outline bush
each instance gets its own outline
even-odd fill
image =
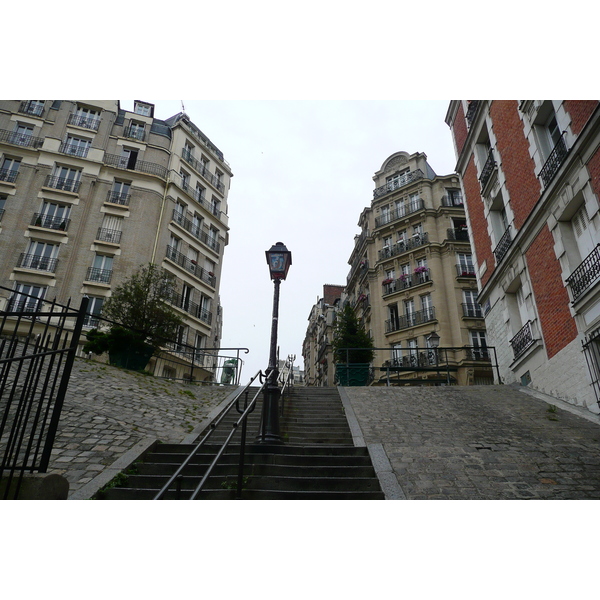
[[[359,322],[351,306],[347,303],[342,310],[338,313],[333,344],[334,356],[335,363],[347,363],[355,364],[360,363],[364,364],[369,363],[374,359],[373,342]],[[347,352],[345,349],[347,348],[351,349]]]

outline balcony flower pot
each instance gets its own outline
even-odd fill
[[[388,278],[382,281],[382,285],[387,285],[393,282],[393,279]]]
[[[415,268],[414,273],[416,274],[425,273],[429,270],[425,267],[420,266],[420,267]]]

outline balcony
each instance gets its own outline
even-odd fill
[[[99,228],[97,233],[96,240],[98,241],[116,244],[119,244],[121,239],[122,231],[104,228]]]
[[[78,114],[76,113],[70,113],[68,120],[68,124],[79,127],[85,128],[90,130],[97,131],[100,125],[101,119]]]
[[[383,285],[383,296],[397,292],[411,287],[430,282],[430,271],[426,267],[425,270],[413,273],[414,274],[404,274],[395,280],[384,280]]]
[[[172,220],[207,246],[219,254],[220,248],[220,244],[215,235],[211,235],[208,230],[204,229],[188,217],[194,216],[188,211],[185,216],[183,212],[173,209],[173,215]]]
[[[109,284],[111,280],[113,271],[108,269],[102,269],[93,267],[89,267],[87,271],[86,277],[86,281],[99,282],[97,283]]]
[[[129,206],[131,195],[127,193],[122,193],[113,191],[109,191],[108,193],[106,202],[113,204],[117,204],[123,206]]]
[[[54,273],[56,270],[58,263],[58,259],[46,257],[35,254],[29,254],[21,253],[17,266],[17,267],[49,272]]]
[[[83,323],[83,327],[90,328],[98,328],[100,320],[100,317],[87,314],[84,316]]]
[[[18,170],[4,169],[0,169],[0,180],[9,183],[13,183],[16,181],[18,174]]]
[[[464,205],[462,194],[456,193],[457,194],[444,195],[441,200],[442,206],[449,207],[463,207]]]
[[[221,212],[218,204],[214,203],[209,203],[206,199],[202,191],[197,189],[193,191],[187,180],[182,179],[179,184],[181,188],[199,204],[206,208],[210,212],[220,219],[220,214]]]
[[[35,149],[41,147],[43,144],[43,138],[33,136],[29,134],[25,134],[6,130],[0,130],[0,142],[26,147],[30,147]]]
[[[465,118],[466,118],[468,128],[470,129],[480,106],[481,101],[477,100],[470,100],[467,111]]]
[[[141,141],[145,141],[146,133],[143,127],[137,127],[134,125],[130,125],[125,132],[125,137],[136,140]]]
[[[456,267],[457,273],[457,277],[476,277],[475,269],[474,269],[473,265],[465,265],[457,264]]]
[[[532,331],[531,323],[529,320],[509,342],[513,349],[514,359],[516,359],[524,353],[535,342]]]
[[[171,300],[171,304],[191,315],[210,325],[212,322],[212,312],[192,301],[188,298],[178,293],[174,293]]]
[[[347,277],[347,284],[349,284],[354,277],[358,274],[362,277],[367,273],[369,268],[369,264],[367,259],[363,258],[355,263],[352,267],[350,273]]]
[[[542,181],[544,188],[547,187],[560,167],[563,163],[567,155],[568,151],[565,140],[565,135],[564,131],[559,140],[553,149],[541,170],[539,176]]]
[[[482,170],[481,174],[479,178],[482,190],[484,190],[486,186],[490,179],[493,172],[496,167],[496,162],[494,158],[493,150],[490,148],[486,162]]]
[[[84,158],[88,156],[87,155],[89,150],[89,145],[81,145],[76,143],[68,142],[63,142],[59,148],[59,152],[70,155]]]
[[[25,114],[34,116],[41,117],[44,111],[44,103],[37,101],[22,101],[19,108],[18,112]]]
[[[68,192],[77,193],[80,185],[80,181],[78,180],[71,179],[48,175],[45,182],[44,186]]]
[[[62,217],[57,217],[39,213],[35,213],[30,224],[29,225],[61,231],[67,231],[70,223],[70,219]]]
[[[462,303],[463,316],[473,318],[483,318],[482,308],[479,304],[469,303]]]
[[[491,362],[491,355],[489,349],[486,347],[466,347],[464,348],[466,356],[465,355],[466,360],[474,361],[478,361]]]
[[[380,227],[424,209],[424,200],[420,199],[411,202],[406,205],[383,214],[375,219],[375,228]]]
[[[384,260],[403,253],[409,250],[425,245],[429,243],[427,232],[419,234],[416,234],[409,238],[404,240],[400,240],[391,246],[385,247],[378,252],[378,260]]]
[[[222,193],[224,193],[224,185],[217,176],[209,172],[207,167],[201,162],[197,160],[187,148],[182,148],[182,158],[197,172],[206,180],[218,190]]]
[[[573,272],[567,279],[566,282],[570,287],[573,299],[573,302],[577,301],[594,283],[600,279],[600,243],[592,251]]]
[[[170,245],[167,245],[166,258],[172,261],[185,270],[191,273],[199,279],[212,287],[216,287],[216,277],[210,272],[199,266],[195,261],[190,259]]]
[[[456,241],[460,241],[469,242],[469,238],[468,231],[466,226],[462,227],[456,228],[451,228],[447,229],[447,239]]]
[[[400,315],[385,322],[385,332],[388,333],[405,329],[430,322],[435,320],[435,310],[434,306],[429,308],[403,315]]]
[[[424,174],[419,168],[414,171],[407,173],[395,181],[386,183],[386,184],[375,189],[373,193],[373,198],[374,200],[394,191],[402,188],[424,177]]]
[[[506,230],[493,252],[495,256],[497,264],[499,264],[508,251],[512,242],[512,238],[510,230],[510,227],[506,229]]]
[[[124,170],[131,170],[145,173],[157,176],[166,180],[168,169],[160,164],[137,160],[133,166],[129,169],[129,156],[106,154],[104,156],[103,163],[108,166]]]

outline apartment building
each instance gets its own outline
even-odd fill
[[[349,259],[350,268],[345,291],[345,300],[352,304],[356,314],[370,335],[376,348],[374,383],[391,382],[385,366],[402,368],[391,372],[393,382],[403,385],[426,384],[492,384],[493,378],[484,321],[478,299],[474,264],[459,178],[456,174],[438,176],[428,163],[425,153],[396,152],[385,160],[373,178],[375,185],[371,205],[363,210],[358,221],[360,231]],[[440,351],[435,351],[429,337],[433,331],[439,338]],[[430,369],[440,363],[445,365],[439,372]]]
[[[446,117],[453,136],[469,222],[473,237],[479,301],[483,308],[490,344],[497,346],[500,375],[504,383],[519,382],[598,413],[600,360],[600,216],[598,199],[600,194],[600,114],[598,101],[536,100],[506,101],[455,101],[450,102]]]
[[[316,304],[312,307],[308,319],[309,323],[303,344],[304,374],[305,385],[314,386],[335,386],[335,370],[332,344],[334,337],[334,331],[336,315],[344,290],[344,286],[325,284],[323,288],[323,297],[317,300]]]
[[[176,353],[184,343],[199,349],[219,347],[222,321],[219,288],[224,247],[228,242],[227,196],[232,172],[222,153],[183,112],[163,121],[154,117],[154,104],[135,100],[133,112],[122,109],[118,101],[27,100],[23,101],[0,101],[0,284],[13,292],[0,291],[0,307],[32,309],[33,299],[76,300],[86,294],[91,300],[85,328],[96,327],[103,305],[113,289],[143,264],[156,263],[175,277],[177,293],[171,302],[184,321],[172,351]],[[180,367],[166,365],[164,376],[185,377],[185,360]],[[207,370],[199,378],[210,378],[211,356],[203,356]]]

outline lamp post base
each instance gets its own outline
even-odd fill
[[[265,389],[264,394],[261,431],[256,441],[260,444],[284,444],[280,435],[279,418],[279,400],[281,395],[281,391],[277,385],[268,384]]]

